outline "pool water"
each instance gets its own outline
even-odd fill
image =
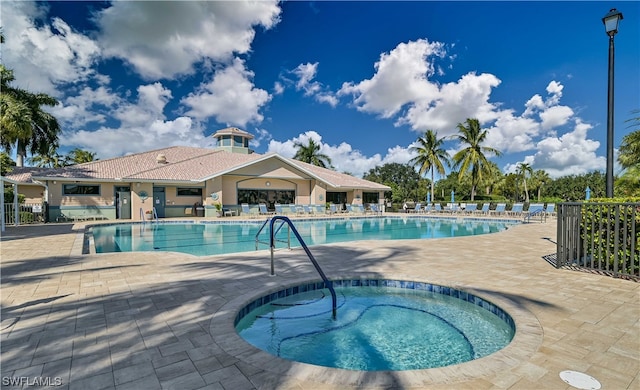
[[[365,287],[338,287],[338,313],[335,321],[331,315],[331,297],[326,289],[303,292],[269,302],[254,309],[239,319],[236,325],[238,334],[257,348],[286,359],[322,366],[364,371],[425,369],[462,363],[488,355],[508,345],[514,335],[514,326],[504,319],[508,315],[491,304],[493,312],[486,308],[488,303],[470,294],[463,299],[438,292],[411,289],[369,286]]]
[[[246,222],[232,223],[160,223],[99,225],[92,228],[96,253],[144,251],[170,251],[186,253],[199,256],[212,255],[251,251],[255,251],[255,237],[264,221]],[[340,242],[367,240],[388,240],[454,237],[492,233],[504,230],[515,222],[465,219],[440,219],[420,217],[373,217],[371,218],[336,219],[293,221],[296,228],[308,246]],[[276,248],[286,247],[288,229],[285,225],[276,236]],[[268,243],[268,225],[259,236],[262,242]],[[291,234],[291,247],[299,246],[293,234]],[[261,244],[258,249],[268,249],[268,244]],[[276,220],[275,227],[280,225]]]

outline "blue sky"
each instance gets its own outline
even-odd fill
[[[212,133],[227,126],[240,127],[256,136],[252,147],[257,153],[276,152],[292,158],[295,142],[318,141],[336,169],[360,176],[377,165],[408,162],[413,156],[408,148],[427,129],[436,130],[441,138],[456,134],[456,124],[475,117],[489,133],[488,144],[504,152],[493,159],[504,172],[512,172],[517,162],[529,162],[534,169],[544,169],[553,177],[605,169],[608,41],[601,19],[613,7],[624,13],[615,43],[615,149],[630,130],[625,122],[640,105],[640,2],[302,2],[217,2],[48,2],[2,1],[0,19],[6,40],[2,48],[2,62],[16,73],[16,86],[57,96],[61,104],[51,110],[62,124],[61,153],[77,147],[95,152],[101,159],[174,145],[213,147]],[[453,140],[444,144],[452,154],[461,147]]]

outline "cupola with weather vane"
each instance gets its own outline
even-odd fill
[[[236,153],[249,154],[254,152],[249,149],[249,141],[255,137],[247,132],[234,127],[229,127],[217,131],[213,136],[217,141],[217,149],[220,149],[228,151],[232,153]]]

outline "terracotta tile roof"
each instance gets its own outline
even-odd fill
[[[263,160],[276,158],[332,186],[346,189],[359,188],[382,190],[389,190],[389,187],[292,159],[282,157],[274,153],[268,154],[251,154],[231,153],[224,150],[181,146],[176,146],[109,159],[96,161],[58,169],[45,169],[26,167],[6,177],[12,180],[27,183],[34,177],[44,180],[55,180],[118,181],[139,181],[202,182],[208,179],[228,173]]]
[[[13,167],[11,172],[3,177],[9,180],[9,181],[24,184],[34,184],[32,177],[34,176],[38,176],[50,171],[56,171],[55,169],[49,168],[27,167]]]

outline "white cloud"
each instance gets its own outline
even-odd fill
[[[94,131],[82,129],[65,132],[61,137],[61,145],[79,147],[97,153],[97,158],[106,158],[144,151],[156,148],[178,145],[205,147],[212,146],[215,141],[211,138],[206,138],[202,130],[191,118],[183,116],[167,121],[164,114],[165,105],[173,98],[171,92],[159,83],[138,86],[136,103],[117,99],[103,90],[99,91],[87,92],[84,96],[95,96],[94,103],[101,102],[109,106],[106,110],[108,117],[120,120],[119,127],[103,126]],[[82,99],[78,97],[69,101],[76,102]],[[82,107],[70,105],[66,107]],[[111,105],[115,100],[118,104]]]
[[[590,172],[596,170],[604,170],[606,163],[606,158],[601,156],[597,156],[596,152],[600,145],[599,142],[587,138],[588,132],[593,126],[576,119],[573,129],[559,137],[548,137],[539,141],[536,146],[537,151],[534,155],[525,157],[525,161],[531,164],[532,168],[537,169],[543,169],[548,172],[551,177],[555,178],[568,175],[578,175]],[[507,169],[514,168],[507,165]]]
[[[312,96],[317,102],[329,104],[332,107],[336,107],[339,101],[335,94],[324,87],[322,83],[312,80],[316,77],[318,66],[318,62],[314,63],[307,63],[298,65],[296,68],[290,71],[298,79],[295,83],[295,89],[299,91],[304,91],[304,96]],[[291,83],[291,81],[283,77],[281,78],[286,82]]]
[[[429,57],[436,56],[442,57],[444,55],[443,44],[438,42],[430,42],[425,39],[400,44],[389,53],[382,53],[378,62],[374,65],[376,72],[372,78],[356,83],[344,83],[337,95],[352,95],[354,98],[353,102],[360,111],[379,114],[386,119],[394,115],[406,104],[424,101],[429,102],[433,101],[438,95],[438,89],[437,85],[428,81],[428,77],[434,74],[434,68],[433,63],[428,61]]]
[[[182,74],[190,74],[194,72],[194,64],[205,59],[225,62],[231,59],[233,55],[247,53],[255,35],[254,25],[269,29],[279,22],[280,8],[276,0],[263,0],[261,1],[209,1],[115,2],[108,8],[98,13],[96,19],[101,30],[99,39],[104,48],[105,55],[116,57],[131,64],[137,73],[146,79],[168,78]]]
[[[347,172],[357,177],[361,177],[375,167],[390,163],[396,163],[405,164],[414,156],[408,151],[408,147],[395,146],[387,150],[387,154],[383,157],[379,153],[372,156],[367,156],[344,141],[338,145],[331,145],[323,142],[321,135],[314,131],[308,131],[291,139],[283,141],[270,140],[268,147],[268,152],[274,152],[286,157],[292,158],[296,153],[297,149],[294,144],[298,143],[307,144],[309,139],[312,139],[321,146],[320,152],[330,157],[335,170],[339,172]]]
[[[13,85],[33,91],[46,93],[57,97],[61,96],[56,84],[85,81],[97,74],[92,68],[101,52],[97,44],[89,38],[72,30],[67,23],[58,18],[54,18],[49,24],[46,16],[47,8],[34,2],[10,1],[2,3],[2,24],[5,41],[3,45],[3,64],[14,71],[16,80]]]
[[[428,129],[437,130],[442,137],[457,133],[456,124],[463,122],[468,118],[476,118],[483,124],[494,120],[499,116],[496,112],[496,105],[489,102],[492,88],[497,87],[501,81],[493,75],[485,73],[478,75],[472,72],[465,75],[458,81],[445,84],[437,92],[432,101],[416,102],[411,106],[406,114],[398,120],[397,125],[408,124],[414,130],[422,132]]]
[[[245,69],[243,61],[236,58],[230,66],[216,72],[211,82],[201,85],[196,92],[190,94],[180,101],[191,109],[185,114],[193,116],[198,119],[205,119],[213,116],[218,122],[230,125],[243,126],[250,122],[261,122],[264,116],[259,111],[261,107],[271,100],[271,96],[264,90],[255,88],[251,80],[254,74],[250,71]]]

